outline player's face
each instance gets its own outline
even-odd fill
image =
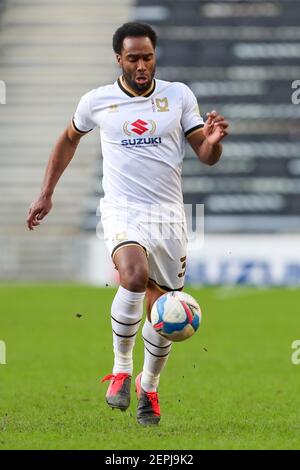
[[[139,94],[141,94],[148,89],[151,85],[155,72],[156,61],[155,56],[155,51],[149,37],[126,37],[123,42],[123,47],[120,55],[117,55],[117,60],[123,71],[123,76],[127,83],[133,90]]]

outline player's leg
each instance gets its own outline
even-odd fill
[[[158,334],[154,329],[150,321],[150,313],[153,304],[165,291],[156,286],[153,281],[148,281],[146,299],[147,317],[143,326],[142,334],[144,342],[144,360],[143,371],[136,377],[136,389],[139,400],[137,415],[138,422],[143,425],[156,424],[160,421],[160,409],[157,391],[159,383],[160,375],[168,359],[171,349],[172,343]]]
[[[144,323],[142,333],[145,348],[144,353],[144,364],[141,379],[141,384],[144,390],[148,392],[152,392],[157,391],[159,382],[160,375],[168,359],[172,344],[171,342],[157,333],[151,323],[150,315],[153,304],[158,298],[166,292],[157,286],[153,281],[149,281],[147,288],[146,299],[146,306],[147,316]]]
[[[174,227],[170,227],[170,238],[166,239],[160,239],[157,245],[153,247],[149,255],[149,261],[150,277],[147,289],[147,317],[142,330],[144,342],[144,363],[142,373],[137,376],[136,383],[136,388],[139,401],[137,413],[137,418],[139,423],[144,425],[151,424],[158,424],[160,417],[160,410],[157,393],[160,377],[168,359],[171,350],[172,342],[158,334],[151,325],[150,318],[150,313],[153,305],[156,300],[167,291],[176,290],[182,290],[184,281],[187,240],[185,234],[184,226],[178,224]]]
[[[124,410],[129,406],[130,400],[130,386],[133,367],[132,355],[136,336],[143,314],[143,303],[145,296],[149,270],[147,257],[144,248],[138,244],[124,245],[116,248],[113,254],[113,260],[119,273],[120,279],[120,285],[112,304],[111,313],[111,318],[113,334],[114,360],[113,374],[103,378],[111,381],[107,393],[106,398],[107,402],[110,406]]]

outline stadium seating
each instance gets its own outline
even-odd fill
[[[206,229],[212,231],[273,231],[300,230],[299,210],[300,202],[299,126],[300,107],[292,104],[292,82],[300,77],[299,57],[300,53],[299,43],[300,31],[299,25],[300,5],[298,1],[286,0],[271,2],[227,2],[188,0],[168,0],[158,1],[139,0],[136,15],[140,20],[153,14],[153,23],[159,32],[159,74],[162,79],[186,82],[196,94],[203,115],[214,108],[224,114],[231,124],[231,135],[226,144],[222,160],[215,168],[200,166],[189,150],[183,167],[185,203],[205,203]],[[155,8],[164,8],[163,18],[157,18]]]
[[[112,33],[120,23],[127,21],[131,0],[122,1],[121,7],[119,0],[96,0],[55,2],[48,0],[9,0],[1,2],[0,17],[0,79],[6,83],[6,105],[0,105],[0,198],[0,279],[76,279],[82,276],[73,253],[80,253],[79,243],[82,223],[89,199],[95,188],[91,189],[91,183],[94,179],[96,161],[99,157],[99,137],[96,131],[82,143],[70,168],[62,178],[54,198],[55,209],[48,218],[46,223],[33,233],[28,232],[25,225],[28,207],[33,199],[38,196],[46,164],[54,142],[69,122],[81,96],[89,90],[114,79],[116,72],[111,46]]]

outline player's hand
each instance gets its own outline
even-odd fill
[[[211,111],[210,113],[207,113],[207,119],[204,126],[203,131],[204,135],[208,142],[212,145],[219,143],[224,137],[228,135],[228,130],[229,124],[224,117],[215,111]]]
[[[52,202],[51,198],[43,197],[45,196],[40,196],[37,200],[32,203],[29,209],[29,211],[27,221],[27,225],[29,230],[34,230],[34,227],[40,225],[40,221],[49,213],[52,207]]]

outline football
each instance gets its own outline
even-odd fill
[[[199,327],[202,315],[200,307],[197,301],[190,295],[186,293],[178,291],[173,291],[165,294],[158,298],[153,305],[151,312],[151,322],[155,330],[161,335],[169,340],[179,342],[187,339],[195,333]]]

